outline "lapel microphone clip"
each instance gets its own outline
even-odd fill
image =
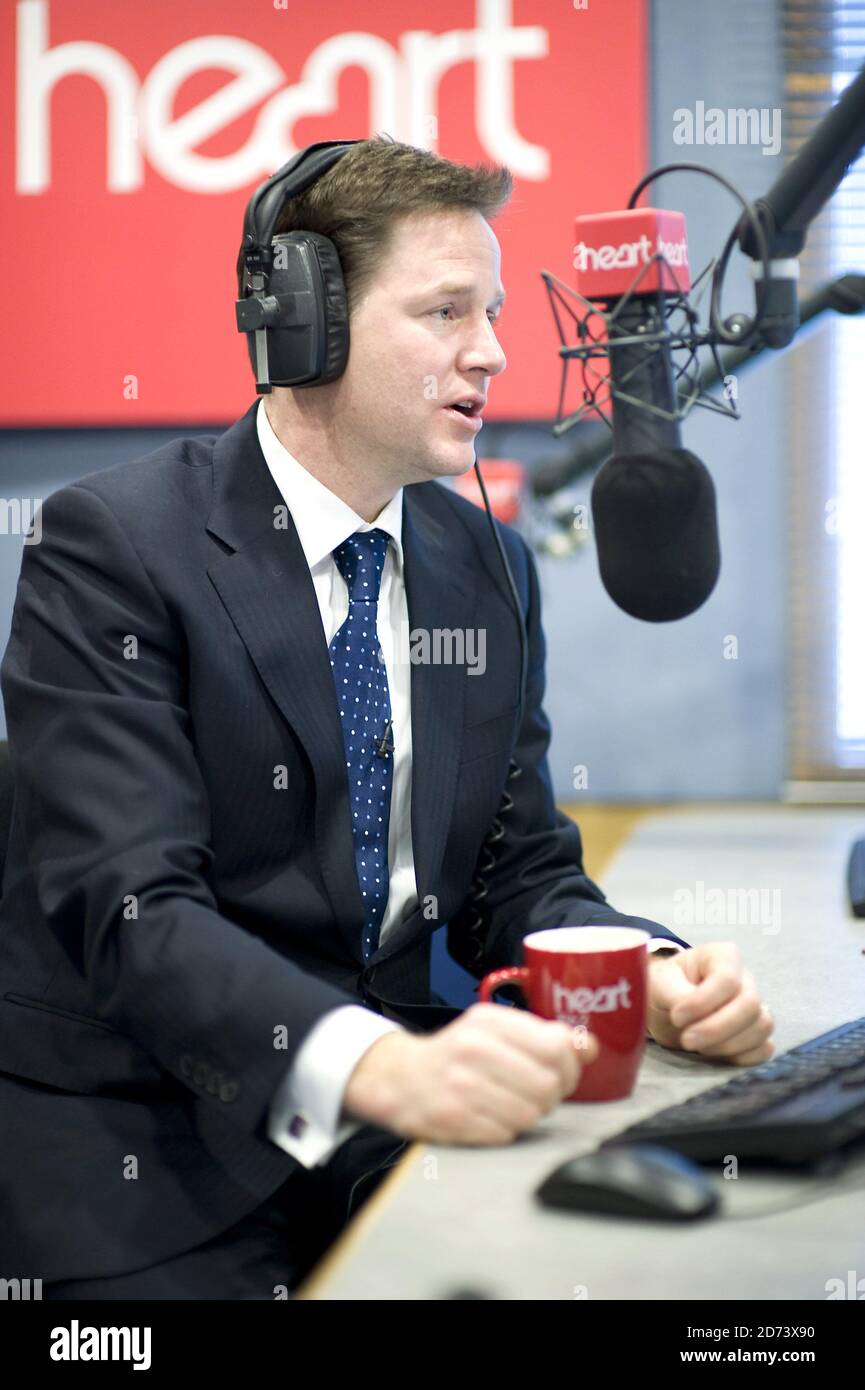
[[[381,738],[374,746],[375,754],[383,758],[387,757],[394,749],[394,743],[390,737],[392,729],[392,719],[388,719],[384,732]]]

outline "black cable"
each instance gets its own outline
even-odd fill
[[[808,1207],[829,1196],[845,1194],[849,1192],[862,1190],[864,1181],[861,1174],[853,1174],[854,1182],[836,1182],[833,1175],[828,1181],[809,1187],[805,1193],[771,1207],[737,1213],[724,1212],[721,1217],[725,1221],[739,1221],[759,1219],[789,1212],[802,1207]]]
[[[751,225],[762,263],[764,286],[768,286],[772,280],[770,265],[770,249],[765,229],[754,205],[728,178],[705,166],[684,161],[658,167],[648,174],[635,186],[628,203],[628,211],[633,209],[639,196],[649,183],[667,173],[684,171],[700,173],[719,181],[739,202]],[[733,333],[725,327],[720,318],[720,298],[730,254],[738,236],[738,223],[731,233],[720,259],[713,272],[710,317],[710,327],[723,344],[741,346],[754,338],[764,318],[769,295],[760,296],[755,316],[745,333]]]

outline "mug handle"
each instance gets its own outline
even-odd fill
[[[491,997],[496,989],[506,984],[518,984],[525,994],[525,984],[531,972],[527,966],[498,969],[486,975],[482,980],[479,987],[479,1003],[495,1002]]]

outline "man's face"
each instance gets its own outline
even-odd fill
[[[505,369],[506,361],[493,327],[504,293],[499,277],[500,249],[490,225],[478,212],[460,211],[410,215],[396,225],[384,264],[351,316],[349,358],[344,376],[338,381],[339,402],[335,417],[343,452],[349,439],[357,457],[379,477],[400,485],[464,473],[474,465],[477,425],[446,406],[471,395],[487,396],[490,378]]]

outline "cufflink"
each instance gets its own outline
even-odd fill
[[[300,1138],[306,1130],[308,1126],[308,1122],[304,1117],[299,1114],[295,1114],[292,1118],[289,1127],[289,1134],[295,1138]]]

